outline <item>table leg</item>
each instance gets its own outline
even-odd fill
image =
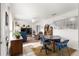
[[[53,52],[55,52],[55,41],[53,41]]]

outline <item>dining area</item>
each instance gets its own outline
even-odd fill
[[[43,49],[45,54],[47,55],[50,54],[48,53],[49,51],[53,53],[56,53],[57,51],[58,55],[64,55],[65,53],[63,52],[63,49],[65,49],[67,53],[67,55],[70,56],[71,52],[70,52],[70,48],[68,47],[69,39],[63,38],[61,36],[58,36],[58,35],[53,35],[53,27],[50,27],[48,24],[46,24],[45,28],[44,28],[44,33],[43,32],[39,32],[39,38],[40,38],[40,41],[42,45],[42,47],[41,47],[40,52],[42,52]],[[46,29],[46,28],[48,28]],[[49,31],[49,30],[51,30]],[[50,27],[50,28],[49,28]],[[61,51],[61,52],[60,52]],[[60,53],[59,52],[60,52]]]
[[[63,53],[63,50],[65,48],[65,49],[68,49],[66,50],[67,51],[67,55],[70,56],[70,53],[71,53],[68,46],[68,42],[70,41],[67,39],[66,40],[62,40],[62,38],[60,36],[52,36],[50,38],[48,37],[43,35],[43,33],[42,32],[40,33],[40,41],[41,41],[42,47],[41,47],[40,52],[42,52],[42,50],[44,50],[44,52],[46,55],[49,55],[49,50],[50,52],[55,53],[57,52],[60,57],[60,55],[63,56],[65,53]],[[61,52],[60,52],[61,51]],[[59,52],[60,52],[60,53]]]

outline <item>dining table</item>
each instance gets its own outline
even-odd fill
[[[50,40],[51,41],[51,45],[53,49],[53,52],[56,52],[56,42],[60,42],[61,41],[61,37],[56,35],[54,36],[45,36],[45,38]]]

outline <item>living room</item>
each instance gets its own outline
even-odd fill
[[[65,4],[59,3],[18,3],[20,4],[16,3],[11,4],[7,3],[8,4],[2,4],[1,7],[5,7],[1,9],[2,11],[1,13],[6,11],[6,19],[7,21],[5,21],[6,23],[6,25],[1,24],[7,28],[4,30],[4,27],[3,30],[4,31],[6,31],[3,35],[2,38],[4,38],[9,37],[5,40],[7,40],[7,45],[6,49],[1,49],[8,52],[5,53],[4,51],[4,54],[15,56],[15,55],[28,56],[70,56],[79,55],[78,52],[79,54],[78,40],[79,42],[78,35],[78,23],[77,23],[79,15],[78,17],[78,4],[76,3],[63,3]],[[58,50],[56,47],[56,43],[55,40],[61,41],[60,43],[64,41],[64,40],[68,40],[68,43],[66,47],[70,50],[68,51],[67,52],[66,48]],[[51,42],[50,46],[46,47],[42,44],[41,41],[40,35],[42,34],[44,35],[46,39],[50,39],[48,41],[50,40]],[[40,51],[43,46],[45,47],[45,48],[41,50],[43,51]],[[5,35],[6,32],[7,32],[9,33]],[[9,21],[9,23],[7,22],[8,20]],[[57,48],[59,46],[58,44]],[[4,45],[6,45],[5,43]],[[51,49],[48,49],[49,48]],[[51,50],[53,51],[50,51]],[[2,54],[3,56],[3,53]]]

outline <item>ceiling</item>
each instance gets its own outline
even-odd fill
[[[45,19],[51,17],[55,15],[58,15],[66,12],[77,8],[77,3],[13,3],[11,7],[12,9],[12,11],[14,15],[15,19],[21,19],[22,21],[22,19],[31,21],[33,19],[39,20],[40,19]]]

